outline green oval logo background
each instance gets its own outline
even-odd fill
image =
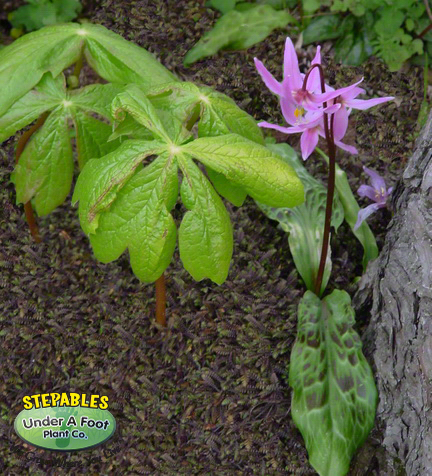
[[[107,441],[113,434],[116,428],[116,423],[114,417],[108,410],[104,410],[82,407],[48,407],[21,411],[15,420],[14,427],[16,432],[21,439],[34,446],[45,449],[63,451],[83,450],[97,446]]]

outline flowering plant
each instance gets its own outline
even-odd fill
[[[259,127],[274,129],[287,134],[301,133],[300,145],[302,158],[306,160],[316,150],[328,159],[329,173],[326,193],[322,193],[323,186],[307,173],[296,158],[296,154],[286,146],[286,159],[295,169],[305,186],[306,202],[289,211],[261,206],[271,218],[284,222],[290,234],[289,241],[294,261],[308,289],[298,306],[298,335],[291,354],[289,381],[293,389],[292,404],[292,417],[304,437],[311,464],[321,476],[342,476],[347,473],[352,455],[365,439],[373,425],[377,399],[377,394],[371,370],[361,351],[361,341],[353,326],[355,321],[350,296],[344,291],[335,290],[323,298],[332,263],[329,257],[330,227],[337,229],[344,217],[359,238],[359,232],[363,227],[362,243],[365,249],[368,241],[375,241],[364,221],[373,211],[384,206],[392,188],[386,189],[383,179],[370,169],[364,168],[372,181],[372,186],[362,185],[357,193],[372,199],[375,203],[360,211],[342,171],[336,165],[336,147],[353,154],[358,154],[356,147],[342,142],[347,130],[349,117],[353,109],[364,110],[395,98],[386,97],[363,100],[356,97],[366,92],[359,86],[363,78],[349,86],[337,89],[326,84],[319,46],[310,68],[305,74],[301,73],[293,43],[287,37],[284,54],[283,80],[278,82],[259,59],[254,60],[259,74],[270,91],[278,96],[283,116],[288,126],[259,122]],[[328,157],[317,147],[320,137],[326,138]],[[320,258],[316,259],[318,248],[322,248]],[[323,222],[323,231],[316,229]]]

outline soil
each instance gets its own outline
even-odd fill
[[[183,268],[177,252],[166,274],[168,297],[168,329],[159,329],[154,322],[154,286],[141,284],[132,274],[126,254],[112,264],[97,263],[69,200],[51,214],[38,220],[44,242],[36,245],[30,237],[21,205],[15,205],[15,192],[10,180],[17,136],[5,142],[0,150],[2,218],[0,224],[0,336],[1,342],[0,369],[0,470],[2,474],[43,474],[246,475],[316,474],[308,463],[302,438],[290,419],[290,389],[286,380],[290,352],[296,332],[296,308],[304,289],[291,258],[286,234],[261,213],[251,198],[240,208],[226,204],[233,222],[235,245],[229,277],[220,287],[207,280],[196,283]],[[165,2],[103,0],[84,3],[84,16],[93,22],[100,23],[154,53],[161,62],[182,79],[205,84],[227,94],[256,119],[283,124],[277,99],[264,87],[254,67],[253,58],[259,57],[275,75],[280,77],[284,42],[291,29],[279,30],[246,51],[220,53],[186,68],[181,65],[184,55],[217,18],[218,13],[204,6],[204,2],[170,0]],[[382,62],[373,57],[360,67],[341,66],[332,61],[331,43],[322,46],[330,84],[344,86],[363,76],[368,97],[393,95],[397,100],[371,110],[355,112],[345,143],[356,144],[360,155],[338,154],[339,165],[347,172],[353,190],[366,181],[361,169],[364,164],[382,173],[389,187],[399,180],[419,129],[416,123],[423,95],[423,70],[411,65],[391,74]],[[13,430],[14,417],[21,411],[24,394],[69,391],[107,395],[118,426],[114,437],[106,444],[90,451],[63,454],[34,449],[22,443]],[[330,286],[355,292],[354,278],[361,273],[362,248],[344,224],[332,241],[334,266]],[[370,224],[381,246],[391,214],[384,209],[370,218]],[[6,1],[0,14],[1,41],[9,44],[7,14],[23,2]],[[307,160],[309,171],[325,179],[326,168],[317,154]],[[301,50],[301,63],[305,68],[314,56],[314,46]],[[298,149],[298,137],[288,137],[289,143]],[[360,329],[367,323],[367,316],[361,316]],[[276,133],[277,141],[287,141],[287,137]]]

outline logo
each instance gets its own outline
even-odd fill
[[[116,428],[116,423],[114,417],[108,410],[108,396],[91,395],[88,400],[86,394],[70,393],[48,393],[23,397],[24,408],[15,419],[14,428],[19,437],[31,445],[44,449],[62,451],[71,451],[91,448],[106,442],[113,434]]]

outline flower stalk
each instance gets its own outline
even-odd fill
[[[327,194],[323,238],[320,261],[317,275],[315,283],[315,295],[320,296],[325,267],[328,251],[330,236],[331,221],[335,187],[335,169],[336,149],[334,139],[334,115],[330,114],[324,113],[323,119],[325,136],[328,148],[329,156],[329,168]],[[322,93],[325,94],[325,81],[323,69],[320,64],[313,64],[304,78],[302,89],[306,91],[307,82],[311,72],[315,68],[319,69],[321,87]],[[324,108],[327,108],[327,102],[323,103]]]

